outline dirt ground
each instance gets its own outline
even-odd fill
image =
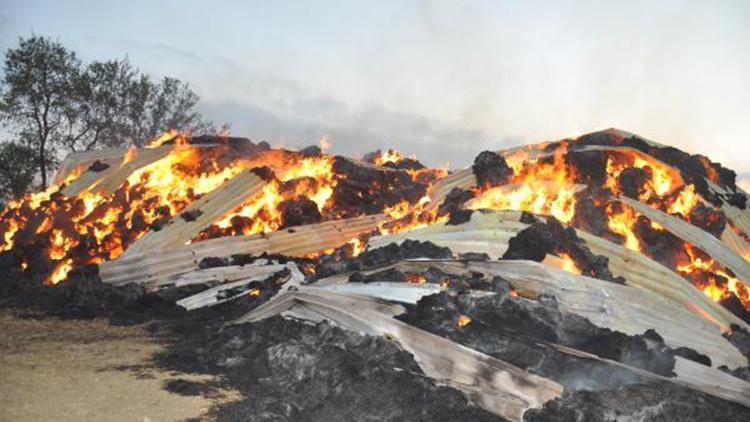
[[[150,358],[161,349],[153,337],[149,336],[143,326],[120,327],[112,326],[105,320],[61,320],[56,318],[20,316],[18,312],[0,311],[0,421],[175,421],[198,418],[202,420],[211,405],[236,398],[236,392],[222,391],[210,398],[198,396],[184,396],[168,392],[162,387],[165,381],[178,378],[204,382],[206,378],[162,371],[150,365]]]

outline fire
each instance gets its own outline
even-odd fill
[[[380,156],[375,158],[375,165],[383,165],[387,163],[392,163],[396,164],[400,163],[404,160],[404,156],[398,151],[393,149],[389,149],[384,152],[381,152]]]
[[[680,192],[677,198],[668,208],[668,212],[672,214],[680,214],[685,217],[689,215],[690,211],[694,208],[698,201],[698,197],[695,191],[695,186],[691,184],[683,188]]]
[[[417,284],[424,284],[428,281],[426,279],[423,275],[415,273],[410,273],[405,275],[408,283]]]
[[[130,145],[127,150],[123,158],[122,166],[128,163],[133,161],[136,158],[137,154],[137,150],[134,145]]]
[[[559,220],[566,223],[571,221],[575,213],[575,170],[565,162],[565,155],[568,150],[568,143],[562,143],[553,153],[552,162],[538,158],[529,159],[529,150],[520,150],[505,158],[509,166],[513,169],[514,173],[511,184],[487,189],[480,188],[479,196],[470,203],[469,208],[476,209],[515,210],[541,214],[552,215]]]
[[[737,280],[737,278],[724,269],[702,251],[686,243],[684,249],[688,262],[678,266],[677,271],[681,274],[689,278],[693,284],[714,301],[718,301],[727,298],[730,294],[734,294],[740,301],[746,309],[750,309],[750,290]]]
[[[172,141],[178,145],[185,145],[189,144],[188,137],[189,139],[189,134],[184,132],[179,131],[174,129],[170,129],[147,143],[146,148],[153,148],[164,145],[167,142]]]
[[[366,242],[358,238],[351,239],[348,243],[352,245],[352,254],[351,256],[355,257],[361,254],[366,248]]]
[[[560,186],[542,182],[532,182],[514,188],[510,190],[505,186],[500,186],[486,191],[476,200],[469,205],[470,209],[522,210],[538,214],[552,215],[559,220],[566,223],[571,221],[575,213],[575,188]]]
[[[3,245],[0,245],[0,252],[4,252],[11,249],[13,247],[14,243],[13,237],[20,227],[19,223],[15,220],[9,220],[7,227],[3,236]]]
[[[65,197],[60,190],[86,168],[79,169],[62,183],[9,204],[0,216],[0,253],[21,245],[25,247],[16,248],[25,268],[43,266],[54,269],[46,281],[51,284],[64,280],[71,269],[81,265],[99,263],[119,257],[132,243],[150,230],[156,230],[181,212],[189,204],[247,169],[268,166],[274,176],[256,196],[224,217],[193,240],[200,240],[209,236],[261,233],[277,230],[283,222],[279,207],[284,201],[305,198],[314,203],[324,220],[342,218],[333,200],[336,187],[345,175],[336,173],[333,168],[334,157],[326,155],[308,157],[299,153],[272,148],[250,157],[244,156],[227,143],[208,148],[191,145],[189,134],[170,130],[148,143],[149,148],[171,148],[166,156],[129,174],[124,182],[109,195],[95,185],[75,197]],[[424,211],[430,199],[426,196],[415,204],[406,202],[393,205],[386,213],[405,219],[399,223],[403,227],[416,224],[426,225],[438,221],[434,212]],[[415,180],[427,185],[448,171],[437,169],[419,169],[409,175]],[[390,150],[380,156],[380,163],[396,163],[405,159],[398,151]],[[139,150],[131,147],[124,154],[119,164],[121,168],[136,158]],[[351,243],[355,256],[366,246],[362,240],[352,239]],[[331,148],[330,140],[325,136],[320,139],[321,150]],[[34,238],[42,239],[41,251],[31,242]],[[117,171],[118,163],[110,164]]]
[[[637,168],[642,169],[650,176],[644,187],[644,191],[640,195],[638,199],[645,203],[649,203],[655,199],[660,199],[671,192],[683,183],[682,181],[672,174],[666,165],[655,160],[649,161],[636,155],[626,154],[610,155],[607,160],[606,167],[607,178],[604,186],[609,188],[614,192],[619,192],[618,180],[622,172],[628,168]]]
[[[223,150],[198,148],[178,142],[167,156],[130,174],[122,186],[108,197],[88,190],[73,199],[59,194],[62,184],[9,204],[0,217],[0,229],[4,230],[0,252],[13,248],[19,235],[27,239],[30,232],[48,240],[46,258],[56,263],[56,268],[47,282],[53,283],[64,279],[69,270],[77,265],[98,263],[119,257],[130,244],[148,231],[153,224],[169,220],[191,202],[216,188],[245,169],[269,163],[278,163],[283,180],[299,177],[323,177],[327,182],[313,191],[305,191],[307,185],[300,185],[298,194],[309,193],[311,198],[319,207],[323,207],[332,194],[335,183],[330,177],[331,159],[289,159],[290,153],[273,151],[254,159],[236,159],[221,166],[218,163]],[[161,137],[155,145],[174,138],[174,133]],[[133,153],[127,152],[120,165],[133,158]],[[293,166],[288,164],[290,160],[297,163]],[[31,255],[30,259],[41,259]]]
[[[611,203],[607,205],[606,210],[608,217],[608,226],[611,231],[624,237],[624,246],[629,249],[636,251],[641,251],[640,242],[633,229],[638,216],[638,213],[631,208],[618,203]]]
[[[562,260],[562,269],[568,272],[575,274],[581,274],[581,270],[578,267],[574,260],[567,254],[561,252],[560,257]]]
[[[411,205],[408,201],[404,200],[392,206],[386,208],[382,211],[386,214],[392,219],[397,220],[402,218],[408,215],[411,211]]]
[[[48,278],[46,283],[53,285],[57,284],[66,278],[68,273],[73,267],[73,259],[67,259],[60,262],[55,268]]]
[[[448,221],[448,216],[438,216],[437,208],[429,210],[427,207],[431,202],[429,195],[424,195],[417,203],[412,205],[407,201],[402,201],[390,207],[386,207],[383,212],[392,219],[379,225],[379,230],[380,234],[385,234],[394,233],[417,229],[423,227]]]
[[[66,254],[67,250],[71,249],[74,245],[75,240],[67,237],[63,236],[62,230],[56,229],[51,231],[50,242],[49,256],[54,260],[60,260],[64,258]]]
[[[318,211],[323,212],[333,194],[337,181],[336,177],[332,169],[333,158],[329,156],[308,157],[289,163],[278,169],[277,180],[272,181],[265,185],[263,190],[237,209],[230,213],[214,224],[214,228],[203,232],[198,239],[209,237],[208,231],[214,230],[214,232],[245,235],[259,233],[267,233],[278,229],[282,225],[281,214],[277,208],[283,201],[301,196],[305,196],[316,204]],[[285,188],[282,183],[301,178],[304,183],[299,183],[292,189]],[[250,221],[239,225],[237,221]]]
[[[459,317],[457,323],[458,327],[463,327],[471,323],[472,319],[469,317],[465,315],[459,315]]]

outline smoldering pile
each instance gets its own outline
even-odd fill
[[[745,420],[750,416],[748,308],[747,219],[744,194],[735,184],[734,173],[705,158],[664,147],[620,131],[610,130],[578,138],[477,156],[473,167],[436,178],[437,172],[392,151],[376,152],[360,162],[339,156],[330,162],[338,177],[323,208],[313,198],[327,178],[304,182],[277,176],[271,164],[262,173],[264,182],[301,191],[259,214],[234,213],[230,225],[216,223],[227,218],[199,196],[177,212],[117,259],[72,269],[62,283],[45,287],[29,268],[19,268],[19,255],[12,249],[2,254],[4,306],[34,306],[54,314],[70,317],[108,316],[115,323],[150,322],[169,343],[155,364],[174,370],[221,375],[219,385],[176,382],[165,387],[183,394],[203,394],[225,384],[241,391],[248,398],[212,410],[218,420],[725,420]],[[241,235],[260,221],[279,221],[269,232]],[[190,244],[180,244],[183,229],[189,233]],[[321,158],[318,150],[298,153]]]

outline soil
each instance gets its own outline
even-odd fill
[[[195,395],[184,395],[166,390],[165,385],[180,382],[198,382],[202,384],[215,380],[214,376],[188,374],[158,368],[152,362],[153,356],[164,351],[162,342],[148,331],[144,325],[112,326],[106,319],[80,320],[61,319],[17,310],[1,310],[0,315],[0,421],[81,421],[85,420],[108,421],[180,421],[196,418],[204,418],[211,407],[240,397],[237,392],[224,388],[215,389],[211,394]]]

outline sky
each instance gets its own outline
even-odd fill
[[[433,165],[466,166],[478,152],[618,127],[653,140],[703,154],[742,173],[750,171],[750,1],[436,1],[139,1],[70,1],[0,0],[0,49],[5,50],[32,33],[55,38],[89,60],[128,57],[138,68],[156,77],[173,76],[188,82],[201,97],[200,111],[216,123],[230,122],[232,134],[290,147],[316,144],[321,136],[328,135],[335,153],[356,155],[380,148],[394,147]]]

